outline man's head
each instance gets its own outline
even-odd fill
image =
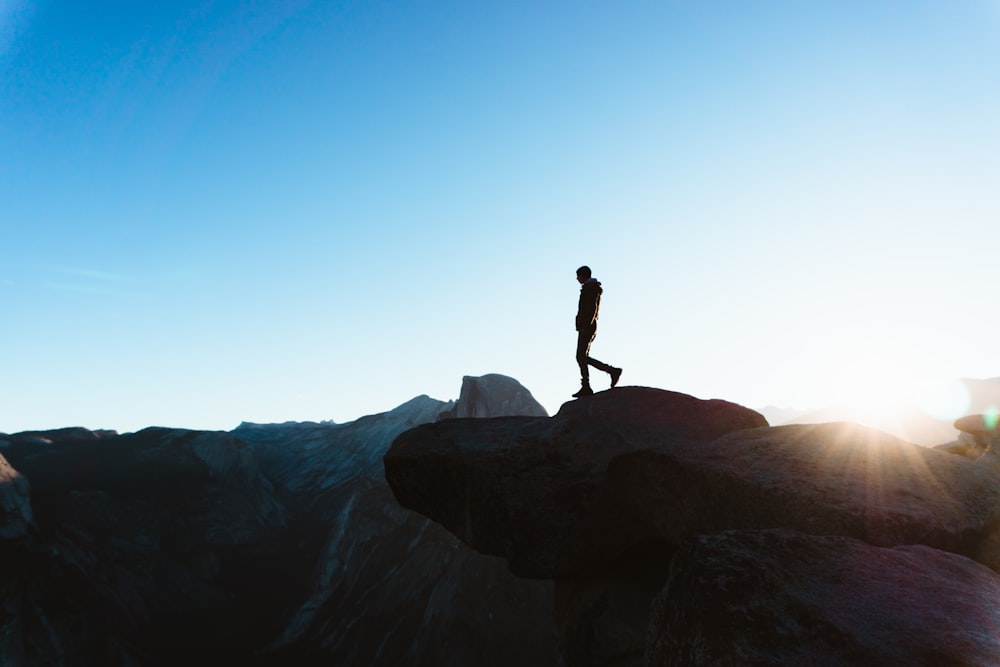
[[[588,266],[584,265],[577,269],[576,274],[577,279],[580,284],[584,283],[591,278],[591,270]]]

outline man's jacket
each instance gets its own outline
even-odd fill
[[[598,314],[602,290],[601,283],[594,278],[590,278],[586,282],[582,284],[581,289],[578,310],[576,317],[576,330],[579,331],[595,327],[598,319]]]

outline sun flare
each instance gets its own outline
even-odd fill
[[[905,413],[919,412],[938,420],[953,420],[965,413],[970,403],[969,391],[958,379],[957,374],[946,364],[920,358],[919,354],[900,349],[883,348],[876,354],[856,354],[841,362],[829,379],[835,403],[867,417],[882,420],[901,417]]]

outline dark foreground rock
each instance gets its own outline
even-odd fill
[[[736,405],[657,390],[624,387],[566,404],[553,419],[458,420],[418,427],[399,436],[385,457],[386,477],[400,503],[428,515],[481,552],[503,556],[520,576],[557,579],[556,619],[566,665],[764,665],[996,664],[999,635],[996,599],[1000,561],[1000,457],[988,452],[975,460],[918,446],[869,428],[846,423],[768,427],[760,415]],[[936,622],[938,600],[949,621]],[[707,560],[705,572],[697,569],[699,557]],[[858,623],[844,623],[855,609]]]
[[[676,544],[689,535],[735,528],[788,528],[813,534],[851,536],[878,546],[921,544],[972,555],[985,538],[1000,501],[1000,484],[993,468],[937,450],[918,446],[869,428],[848,423],[784,426],[731,433],[702,448],[675,443],[621,456],[609,468],[610,484],[631,515],[640,517],[658,539]]]
[[[668,581],[653,605],[646,665],[652,666],[723,667],[749,665],[899,665],[933,667],[941,665],[994,666],[1000,657],[1000,581],[992,570],[963,557],[922,546],[880,548],[849,538],[812,536],[785,530],[731,531],[698,537],[679,551],[673,561]]]
[[[623,454],[674,442],[695,449],[730,431],[767,425],[757,412],[721,400],[706,401],[678,393],[639,387],[623,387],[565,405],[553,419],[516,417],[481,420],[453,420],[420,426],[398,437],[385,457],[385,475],[400,504],[433,518],[479,551],[507,558],[512,571],[524,577],[561,579],[595,575],[652,536],[636,518],[623,513],[607,484],[608,463]]]

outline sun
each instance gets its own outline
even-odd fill
[[[834,365],[829,382],[835,403],[869,420],[885,421],[919,412],[935,419],[951,421],[963,415],[969,406],[969,394],[950,366],[921,352],[895,342],[874,344],[870,341],[847,354],[842,355]]]

